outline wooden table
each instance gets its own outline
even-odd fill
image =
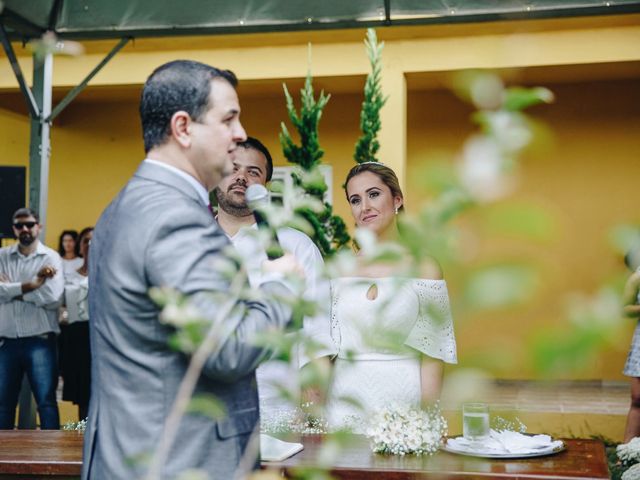
[[[76,431],[0,430],[0,479],[11,478],[50,479],[54,476],[56,480],[79,478],[82,465],[82,450],[83,434]]]
[[[466,480],[513,479],[606,479],[610,478],[604,447],[601,441],[580,439],[566,440],[567,450],[553,455],[535,458],[514,460],[499,460],[470,457],[443,452],[439,452],[432,456],[400,456],[373,454],[365,437],[355,435],[332,463],[331,473],[336,477],[345,480],[373,480],[462,479]],[[321,436],[306,436],[304,440],[305,450],[281,463],[263,463],[263,466],[279,470],[285,477],[297,467],[316,466],[319,451],[323,440]]]
[[[431,457],[395,456],[378,455],[371,453],[366,438],[354,436],[348,447],[341,451],[333,464],[332,473],[338,478],[348,480],[366,480],[462,479],[466,480],[513,479],[609,479],[609,474],[603,444],[595,440],[566,440],[567,450],[551,456],[522,460],[490,460],[462,456],[441,452]],[[82,433],[67,431],[0,431],[0,478],[19,478],[59,480],[79,477],[82,463]],[[316,466],[316,459],[323,440],[321,436],[306,436],[304,440],[305,450],[281,463],[264,463],[263,467],[277,470],[286,476],[297,467]]]

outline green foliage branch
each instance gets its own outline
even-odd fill
[[[368,75],[365,83],[364,92],[364,98],[360,118],[360,127],[362,134],[356,143],[354,156],[355,162],[360,163],[370,161],[378,161],[376,155],[380,146],[377,137],[379,131],[381,127],[380,115],[380,111],[386,102],[388,97],[385,97],[382,92],[381,81],[381,57],[384,46],[384,42],[378,43],[376,33],[374,29],[368,29],[365,43],[367,55],[371,66],[371,71]]]
[[[284,155],[289,162],[296,165],[300,168],[293,173],[294,185],[300,187],[309,195],[321,201],[324,207],[321,211],[316,211],[310,208],[300,207],[294,212],[306,219],[311,226],[313,232],[311,237],[324,257],[332,256],[339,249],[346,245],[350,240],[345,223],[339,216],[333,215],[332,205],[324,200],[324,196],[328,188],[319,169],[324,152],[319,143],[318,126],[324,108],[330,99],[330,95],[325,95],[323,90],[316,100],[312,83],[312,77],[310,71],[306,78],[304,87],[301,91],[301,105],[299,113],[296,109],[293,98],[285,85],[283,85],[289,119],[297,131],[300,139],[299,146],[294,142],[291,135],[284,122],[281,123],[281,132],[279,136]]]

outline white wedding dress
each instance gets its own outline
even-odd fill
[[[333,380],[327,405],[327,421],[331,429],[347,428],[363,434],[368,414],[390,405],[419,405],[421,397],[420,364],[420,353],[450,363],[457,363],[456,346],[446,284],[445,280],[346,277],[331,280],[332,304],[332,336],[338,348]],[[366,295],[374,285],[378,295],[371,301]]]

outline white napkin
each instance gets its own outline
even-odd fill
[[[499,442],[508,453],[532,453],[540,449],[560,447],[562,444],[561,440],[553,441],[549,435],[541,434],[531,436],[522,434],[518,432],[508,431],[497,432],[491,429],[490,438]]]
[[[476,442],[471,442],[463,437],[448,439],[447,444],[456,449],[474,452],[484,452],[492,454],[523,454],[534,453],[542,449],[561,447],[562,441],[553,441],[549,435],[542,434],[530,436],[511,431],[496,431],[492,429],[489,437],[480,444]]]
[[[266,461],[273,461],[275,462],[282,461],[294,455],[303,449],[303,445],[299,443],[286,442],[265,434],[260,434],[260,438],[261,460]]]

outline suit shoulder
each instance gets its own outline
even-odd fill
[[[136,214],[143,218],[149,218],[160,222],[164,220],[181,223],[188,222],[198,219],[205,221],[211,218],[210,211],[199,201],[175,187],[143,178],[134,177],[120,194],[124,197],[121,200],[120,214],[124,210],[131,212],[135,218]],[[108,208],[112,209],[116,205],[112,205]],[[116,199],[113,204],[118,203]]]
[[[222,231],[208,209],[200,204],[185,202],[176,202],[160,210],[155,210],[155,226],[154,230],[156,235],[162,236],[180,231],[191,232],[198,232],[206,237],[222,235]]]

